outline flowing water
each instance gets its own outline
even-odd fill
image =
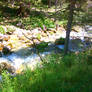
[[[5,56],[4,54],[1,58],[0,56],[0,63],[3,62],[7,62],[11,64],[13,67],[14,65],[14,67],[17,71],[18,67],[19,69],[22,64],[26,65],[27,64],[36,65],[39,61],[40,63],[40,57],[36,54],[35,49],[31,48],[27,48],[27,50],[23,49],[20,50],[16,52],[14,52],[10,54]],[[76,37],[79,38],[82,42],[86,41],[84,39],[85,33],[87,36],[87,33],[83,31],[79,32],[81,33],[73,32],[71,32],[70,37],[71,35],[70,41],[74,38],[72,37]],[[45,56],[49,54],[52,54],[50,53],[56,49],[56,48],[63,49],[64,49],[64,45],[51,45],[53,46],[48,46],[51,48],[47,51],[45,51],[39,54],[42,54],[40,55],[44,57]],[[64,34],[61,35],[65,37],[65,32]],[[70,50],[74,50],[71,48],[70,48]],[[71,43],[70,46],[71,47]],[[37,60],[38,62],[36,62]]]

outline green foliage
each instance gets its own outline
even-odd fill
[[[82,25],[86,24],[91,25],[92,18],[91,17],[91,13],[88,13],[84,11],[79,11],[81,12],[76,12],[76,15],[74,17],[74,22],[75,24],[78,23],[81,25]],[[90,10],[90,12],[91,12],[91,11]]]
[[[88,50],[88,51],[84,53],[84,54],[87,59],[87,64],[92,65],[92,50]]]
[[[3,26],[0,26],[0,33],[3,34],[10,32],[13,32],[15,30],[11,28],[9,28],[7,26],[6,30],[6,32]]]
[[[15,90],[15,87],[16,83],[15,85],[16,78],[13,79],[13,83],[12,81],[12,78],[10,74],[5,71],[2,73],[2,77],[3,81],[2,79],[2,84],[1,88],[3,89],[2,92],[15,92],[14,88]]]
[[[7,28],[7,32],[13,32],[15,30],[11,28]]]
[[[40,41],[41,37],[41,34],[39,33],[38,32],[37,37]]]
[[[0,28],[0,32],[1,34],[5,34],[5,31],[3,27],[1,25]]]
[[[54,22],[47,18],[46,18],[44,22],[44,26],[45,24],[47,28],[54,28],[55,27]]]
[[[41,42],[41,43],[36,45],[36,48],[40,51],[44,51],[45,48],[48,47],[48,43],[46,42]]]
[[[23,24],[26,25],[26,29],[31,28],[32,29],[38,27],[44,28],[43,27],[44,24],[47,28],[51,28],[55,27],[55,25],[53,21],[48,18],[46,18],[43,14],[39,13],[35,13],[29,17],[25,19],[23,19]]]
[[[65,42],[65,38],[59,38],[61,39],[57,39],[55,42],[55,44],[59,45],[60,44],[64,44]]]
[[[67,24],[67,20],[62,20],[61,22],[60,20],[58,24],[61,25],[65,26]]]

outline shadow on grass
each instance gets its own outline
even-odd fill
[[[17,26],[17,25],[21,20],[22,22],[22,26],[23,24],[24,28],[29,29],[36,28],[34,27],[39,27],[43,28],[43,24],[44,25],[48,28],[56,27],[55,26],[54,21],[51,20],[52,17],[53,19],[56,18],[58,20],[64,20],[65,16],[65,12],[63,16],[63,14],[59,14],[62,12],[56,14],[56,13],[47,12],[47,13],[43,11],[39,11],[31,10],[29,16],[27,17],[21,17],[17,16],[17,10],[19,9],[15,8],[11,8],[7,6],[3,5],[1,5],[0,8],[0,22],[1,20],[0,24],[10,25],[8,24],[12,25]],[[3,2],[2,4],[4,4]]]
[[[10,24],[14,24],[12,25],[16,24],[19,18],[17,15],[17,8],[11,8],[7,6],[1,5],[0,3],[0,24],[9,25]]]
[[[20,20],[23,26],[22,27],[28,29],[32,29],[38,27],[44,28],[43,27],[44,24],[47,28],[51,28],[55,27],[55,23],[54,21],[55,19],[59,22],[57,23],[61,25],[65,25],[67,24],[68,10],[64,10],[60,9],[62,10],[57,10],[57,12],[48,12],[37,10],[30,10],[30,14],[26,17],[21,17],[17,16],[17,10],[19,9],[15,8],[11,8],[7,6],[1,5],[0,8],[0,22],[1,20],[0,24],[11,25],[17,26],[18,22],[19,24]],[[84,24],[91,24],[91,18],[92,20],[91,15],[91,13],[87,13],[83,11],[83,12],[76,13],[76,15],[74,17],[74,24],[81,24],[79,25]],[[20,27],[22,26],[18,26],[19,27]]]

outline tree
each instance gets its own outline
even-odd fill
[[[48,6],[50,9],[51,5],[51,0],[48,0]]]
[[[72,26],[73,19],[74,11],[76,7],[74,7],[78,5],[79,6],[80,6],[80,9],[82,5],[88,1],[86,0],[68,0],[69,3],[69,13],[67,25],[66,34],[66,38],[65,43],[64,52],[66,55],[69,49],[69,42],[70,34]],[[66,1],[67,1],[67,0],[66,0]],[[79,5],[79,4],[80,4],[80,5]]]
[[[17,15],[23,16],[27,16],[28,14],[29,12],[30,14],[30,8],[31,4],[26,2],[20,2],[19,5],[19,7],[17,11]]]
[[[64,51],[65,49],[64,53],[67,54],[68,50],[69,41],[70,33],[72,25],[73,18],[74,10],[76,2],[76,0],[71,0],[70,4],[69,5],[69,14],[67,26],[66,35],[65,46]]]

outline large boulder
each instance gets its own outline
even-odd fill
[[[84,43],[79,39],[71,39],[69,43],[69,49],[72,51],[79,51],[83,50],[84,47]]]
[[[7,72],[12,73],[16,72],[15,71],[15,68],[8,63],[4,62],[1,62],[0,65],[0,74],[5,70],[7,70]]]

